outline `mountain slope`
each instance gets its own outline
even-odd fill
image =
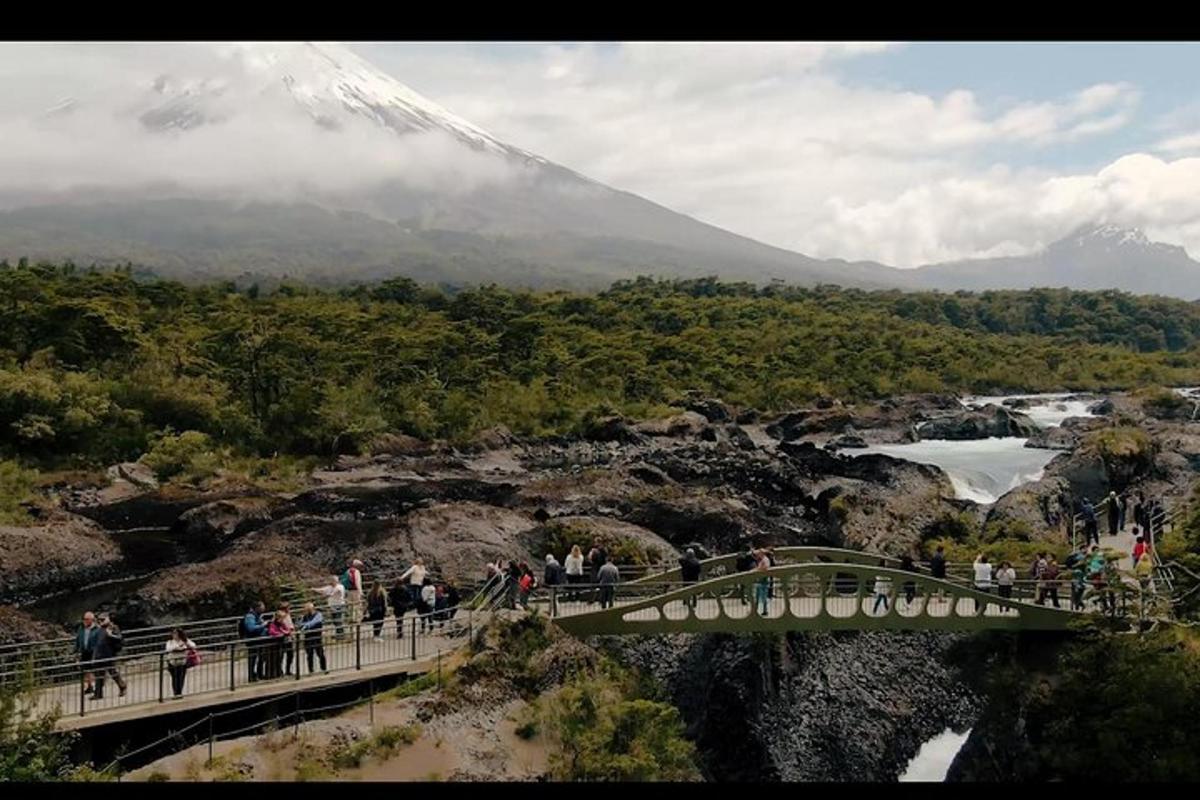
[[[639,274],[694,276],[718,273],[729,279],[891,286],[893,270],[871,263],[824,262],[748,239],[677,213],[635,195],[610,188],[505,142],[433,103],[336,44],[273,44],[193,46],[178,69],[152,61],[147,78],[104,92],[88,91],[85,80],[38,120],[48,131],[85,137],[88,122],[117,120],[122,138],[142,142],[160,154],[165,166],[138,184],[96,180],[65,193],[0,184],[0,257],[69,258],[81,263],[133,261],[170,276],[192,278],[258,273],[344,280],[405,273],[421,279],[592,287]],[[297,148],[296,141],[306,147],[294,161],[275,163],[273,149]],[[193,151],[212,159],[211,177],[184,160]],[[251,180],[259,161],[276,169],[269,179]],[[246,176],[226,166],[240,157]]]
[[[1068,287],[1076,289],[1118,289],[1143,294],[1158,294],[1189,299],[1200,298],[1200,263],[1190,258],[1183,248],[1150,241],[1140,230],[1094,224],[1081,227],[1068,236],[1031,255],[952,262],[926,266],[911,271],[910,286],[914,288],[934,288],[946,290],[1019,289],[1035,287]]]

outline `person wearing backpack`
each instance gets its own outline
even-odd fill
[[[119,696],[124,697],[128,688],[117,667],[117,658],[123,648],[123,638],[119,628],[107,614],[102,613],[99,618],[100,629],[93,650],[95,661],[95,689],[91,699],[96,700],[103,699],[103,695],[106,676],[110,674],[119,688]]]
[[[239,622],[239,636],[245,645],[247,653],[248,682],[253,683],[266,677],[265,651],[262,640],[266,633],[266,627],[261,620],[265,610],[265,605],[262,601],[258,601]]]
[[[351,625],[357,625],[362,622],[363,610],[363,591],[361,570],[362,562],[354,558],[342,576],[341,582],[346,592],[347,603]]]
[[[181,628],[174,628],[165,646],[167,668],[171,678],[173,697],[177,698],[182,696],[186,674],[189,668],[200,664],[200,656],[193,641],[189,639]]]
[[[94,675],[88,669],[93,659],[95,643],[100,630],[92,611],[88,611],[83,615],[82,623],[77,629],[74,644],[74,651],[79,657],[85,694],[90,694],[94,692]]]
[[[740,554],[735,563],[735,570],[738,572],[747,572],[754,569],[758,560],[754,550],[751,548]],[[743,605],[749,605],[748,592],[746,584],[738,584],[737,590]]]

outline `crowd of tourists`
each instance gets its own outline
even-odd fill
[[[387,588],[379,581],[364,595],[363,562],[354,558],[341,576],[331,576],[327,584],[311,588],[323,598],[334,641],[346,641],[356,625],[368,625],[374,640],[381,640],[389,612],[393,619],[397,638],[404,638],[405,615],[414,612],[413,631],[419,623],[421,633],[443,627],[456,616],[461,597],[458,588],[448,581],[435,581],[420,557]],[[309,674],[328,671],[325,643],[326,614],[313,602],[304,603],[298,620],[293,617],[291,602],[282,601],[269,614],[265,603],[257,600],[238,621],[238,640],[246,649],[247,679],[250,683],[299,674],[301,668],[296,656],[302,646]],[[95,700],[103,699],[106,679],[111,676],[123,698],[128,685],[117,666],[125,639],[109,614],[87,611],[77,629],[73,647],[82,672],[83,692]],[[188,670],[201,663],[201,652],[181,627],[172,629],[163,647],[163,665],[169,674],[173,698],[182,696]]]
[[[1102,510],[1106,517],[1109,536],[1124,532],[1130,522],[1135,526],[1134,536],[1139,529],[1151,541],[1161,523],[1163,508],[1159,499],[1147,499],[1143,490],[1134,491],[1127,489],[1119,493],[1113,490],[1095,505],[1087,496],[1081,499],[1079,505],[1079,516],[1082,523],[1085,544],[1100,544],[1099,519]],[[1064,503],[1070,504],[1070,500],[1064,496]],[[1068,535],[1073,533],[1069,526]]]

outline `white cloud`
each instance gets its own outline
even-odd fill
[[[506,141],[604,182],[737,232],[815,256],[877,260],[901,266],[1035,249],[1088,220],[1129,223],[1200,254],[1200,207],[1197,159],[1130,155],[1088,175],[1010,168],[990,157],[996,148],[1040,149],[1084,140],[1128,125],[1140,100],[1137,87],[1121,82],[1097,83],[1048,101],[987,102],[967,86],[937,95],[857,85],[836,77],[835,63],[897,46],[883,43],[636,43],[621,45],[423,45],[358,46],[400,80]],[[516,177],[496,162],[437,136],[396,137],[367,125],[349,125],[335,136],[312,125],[297,125],[295,104],[236,94],[247,71],[269,68],[271,48],[189,45],[12,45],[0,48],[0,189],[31,183],[50,188],[114,181],[126,185],[165,178],[209,188],[240,187],[280,197],[316,190],[336,192],[395,177],[421,187],[470,188]],[[142,131],[126,98],[138,97],[166,70],[180,87],[201,74],[228,88],[211,101],[211,111],[225,120],[174,138]],[[1162,140],[1155,152],[1171,157],[1200,152],[1199,137],[1189,133]],[[66,114],[42,116],[47,109],[70,96],[77,104]],[[89,77],[81,97],[79,75]],[[249,104],[254,116],[236,113]]]
[[[600,180],[739,233],[816,256],[873,259],[908,267],[937,260],[1028,251],[1065,232],[1064,226],[1090,210],[1109,211],[1113,200],[1099,198],[1095,179],[1053,184],[1054,174],[994,169],[983,159],[993,146],[1039,148],[1077,142],[1127,126],[1141,97],[1136,86],[1120,82],[1096,83],[1050,102],[1017,101],[991,108],[966,86],[939,96],[850,84],[835,77],[829,63],[895,45],[710,43],[524,48],[503,59],[503,71],[481,84],[484,64],[501,62],[468,47],[398,46],[382,52],[391,71],[502,138]],[[1064,206],[1049,218],[1031,220],[1031,208]],[[1080,193],[1064,199],[1064,186],[1080,186]]]

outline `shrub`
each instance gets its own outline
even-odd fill
[[[542,527],[542,539],[534,548],[534,552],[550,552],[560,554],[568,554],[573,546],[578,545],[586,555],[595,540],[599,540],[612,558],[613,562],[619,564],[647,565],[661,563],[662,553],[657,547],[648,547],[635,539],[595,530],[590,527],[561,522],[550,521]]]
[[[0,524],[23,525],[31,520],[25,505],[34,502],[34,487],[39,474],[35,471],[23,468],[16,461],[0,461]]]
[[[214,451],[211,441],[206,434],[196,431],[185,431],[176,435],[169,428],[154,437],[150,450],[139,460],[154,471],[159,480],[164,481],[186,473],[189,478],[208,477],[215,473],[220,464],[220,455]]]

